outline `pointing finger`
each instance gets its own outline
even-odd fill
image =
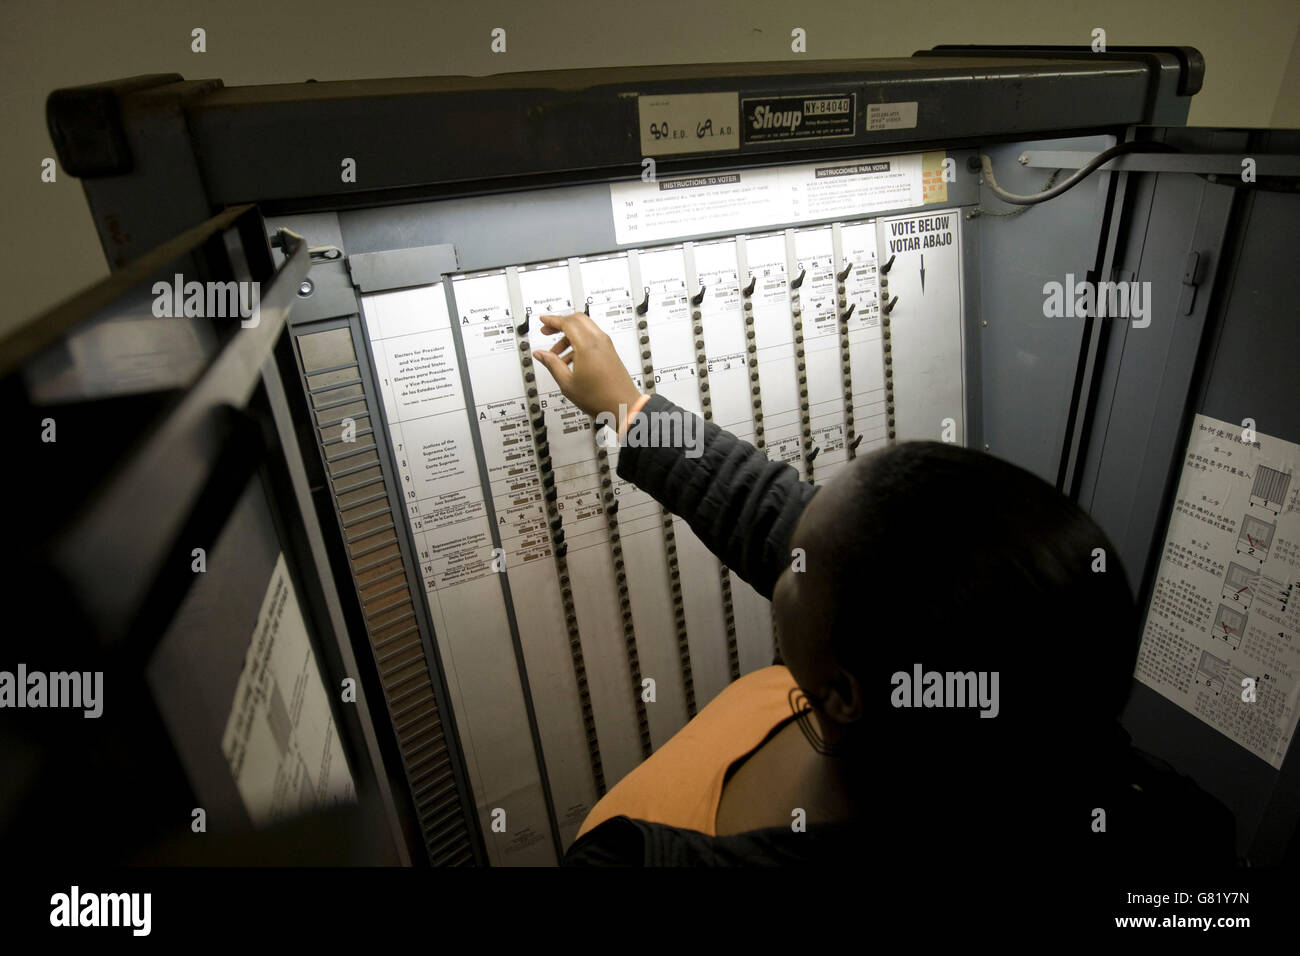
[[[573,373],[564,360],[554,353],[548,350],[537,350],[532,355],[545,366],[562,390],[567,387]]]

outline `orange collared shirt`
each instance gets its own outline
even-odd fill
[[[776,728],[793,718],[788,695],[796,683],[786,666],[776,664],[747,674],[729,685],[652,756],[618,782],[591,810],[578,833],[580,837],[606,820],[622,815],[637,819],[716,835],[716,819],[725,780],[731,767],[751,754]]]

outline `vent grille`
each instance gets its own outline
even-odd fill
[[[375,436],[378,419],[367,400],[351,328],[301,333],[296,337],[317,442],[323,457],[329,488],[340,524],[355,585],[424,842],[433,865],[466,865],[474,863],[471,834],[453,769],[453,761],[437,705],[412,594],[409,587]]]

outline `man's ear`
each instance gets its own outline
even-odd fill
[[[821,711],[829,718],[839,724],[851,724],[862,718],[865,708],[865,703],[862,686],[857,677],[841,668],[837,668],[836,677],[830,684],[821,700]]]

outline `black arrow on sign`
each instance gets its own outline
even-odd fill
[[[920,260],[920,275],[921,291],[924,292],[925,275],[924,262],[924,257],[921,253]]]

